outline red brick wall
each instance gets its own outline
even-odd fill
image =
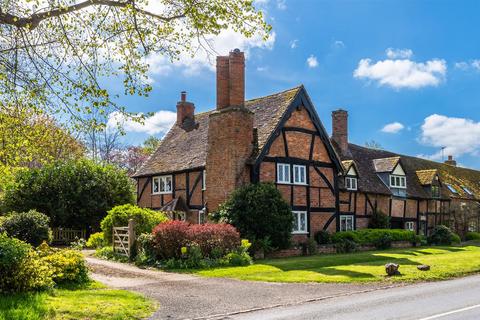
[[[394,217],[403,217],[404,213],[404,200],[394,199],[392,199],[392,209],[391,216]]]

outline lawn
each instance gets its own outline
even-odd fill
[[[0,320],[39,320],[48,319],[55,320],[60,319],[65,320],[82,319],[86,320],[107,319],[113,319],[117,320],[126,319],[146,319],[152,314],[155,308],[154,304],[149,300],[137,294],[123,290],[117,290],[109,289],[98,283],[93,283],[86,288],[80,289],[57,289],[51,292],[45,292],[4,296],[0,295]]]
[[[194,271],[195,274],[207,277],[224,277],[244,280],[278,282],[362,282],[385,281],[406,281],[439,280],[468,274],[480,271],[480,246],[451,246],[449,247],[428,247],[405,249],[395,249],[383,251],[375,251],[346,254],[316,255],[314,256],[261,260],[250,266],[207,269]],[[389,262],[399,263],[402,275],[393,277],[386,277],[384,265]],[[419,271],[416,267],[421,264],[431,265],[431,271]]]

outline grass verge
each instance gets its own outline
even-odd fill
[[[99,283],[94,282],[85,288],[70,288],[56,289],[51,292],[46,292],[19,294],[5,296],[0,294],[0,320],[41,320],[45,319],[54,320],[62,320],[85,319],[83,320],[110,319],[120,320],[127,319],[146,319],[154,312],[155,306],[153,302],[138,294],[123,290],[115,290],[107,288]]]
[[[480,246],[467,246],[432,247],[403,249],[397,249],[346,254],[319,255],[304,257],[298,257],[266,260],[262,260],[250,266],[219,268],[192,271],[192,273],[207,277],[223,277],[244,280],[276,282],[327,282],[332,283],[387,281],[413,281],[440,280],[468,274],[480,271]],[[393,277],[386,277],[384,265],[389,262],[399,263],[402,275]],[[431,265],[431,271],[418,271],[417,266],[421,264]]]

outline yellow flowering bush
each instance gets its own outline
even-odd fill
[[[42,243],[42,247],[39,247],[39,251],[41,256],[41,260],[49,266],[52,280],[58,285],[67,284],[83,284],[89,282],[88,269],[86,262],[82,253],[76,250],[68,249],[56,249],[48,248],[48,245]]]

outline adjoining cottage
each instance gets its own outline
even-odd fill
[[[480,171],[456,167],[453,157],[443,164],[381,150],[369,149],[348,143],[348,113],[344,109],[332,112],[332,138],[330,139],[305,89],[301,86],[263,97],[245,101],[245,54],[236,49],[226,56],[217,57],[217,82],[216,87],[217,105],[215,110],[196,114],[194,104],[187,101],[186,93],[182,92],[177,107],[177,121],[164,138],[156,151],[134,176],[137,180],[137,201],[140,206],[177,213],[176,217],[194,223],[204,223],[207,213],[216,210],[234,189],[242,185],[257,182],[273,182],[291,205],[294,213],[294,239],[300,241],[320,230],[340,231],[366,227],[373,212],[380,210],[391,216],[392,228],[404,228],[425,234],[436,224],[450,222],[452,212],[472,212],[465,228],[478,230],[480,212]]]

